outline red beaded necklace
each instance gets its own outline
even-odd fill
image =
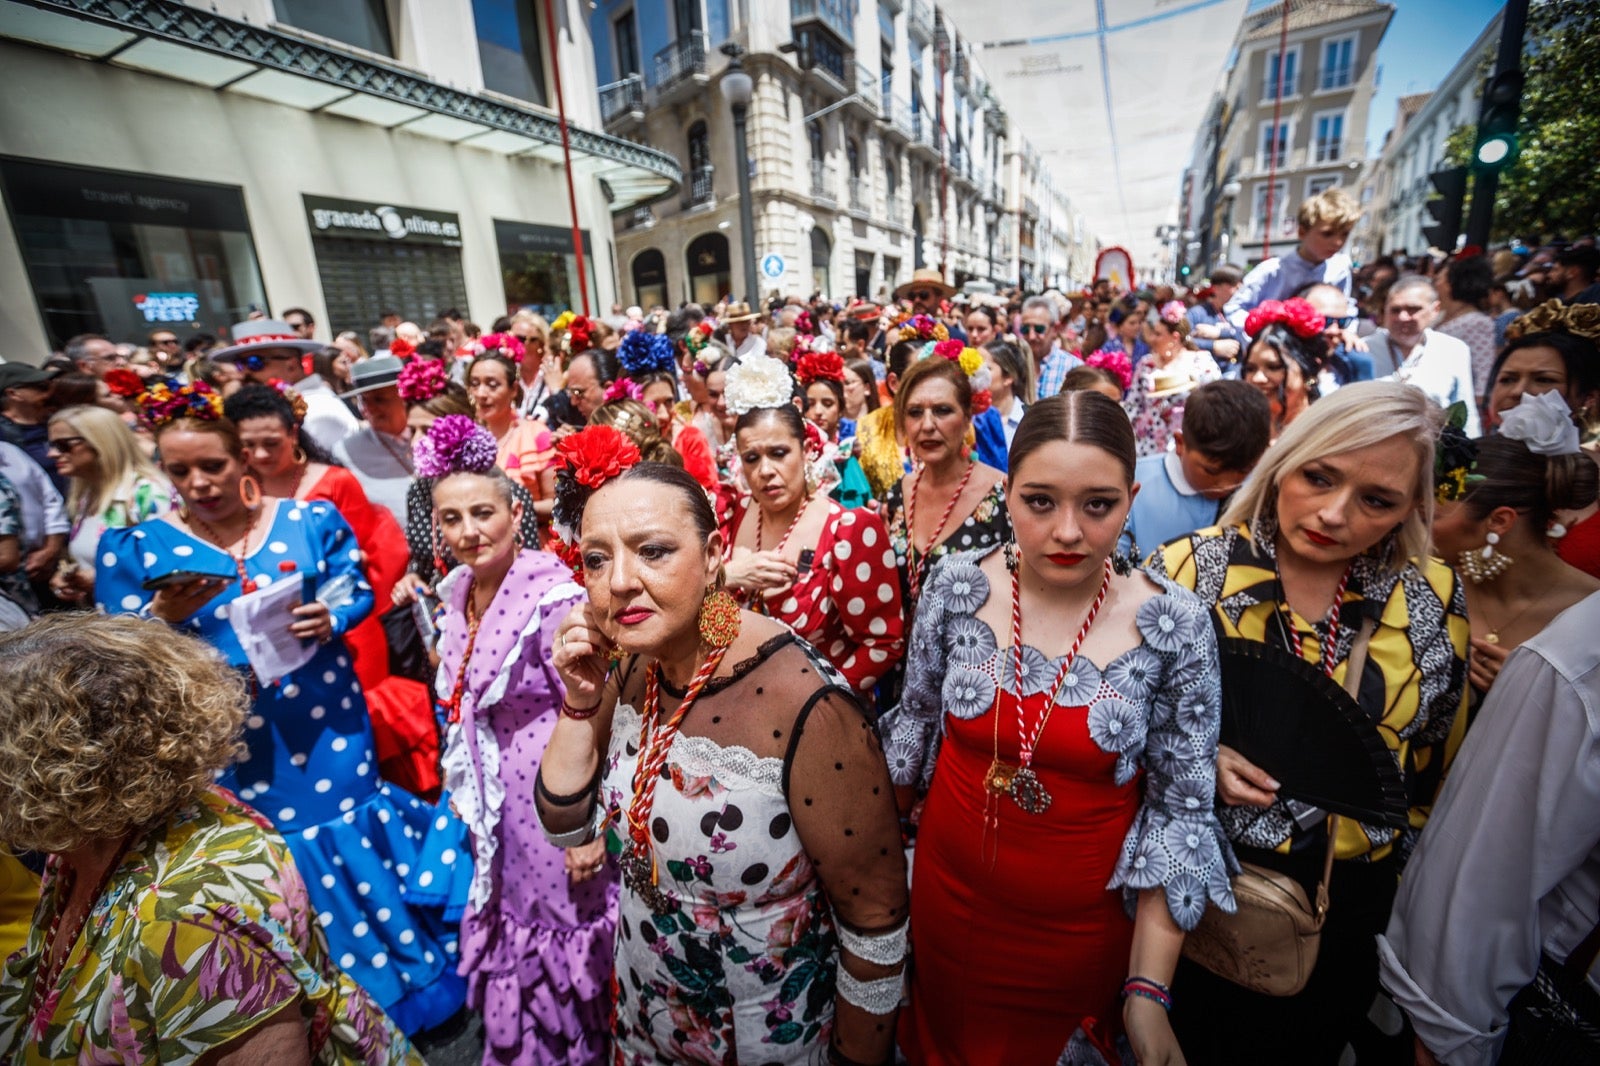
[[[811,497],[808,495],[802,503],[794,518],[789,525],[782,536],[775,550],[780,556],[790,537],[799,524],[809,505]],[[764,522],[764,513],[758,504],[752,503],[758,514],[754,551],[759,553],[762,549]]]
[[[1334,671],[1334,656],[1337,650],[1340,625],[1340,613],[1353,566],[1347,568],[1338,582],[1331,607],[1325,617],[1328,629],[1327,639],[1321,643],[1319,666],[1327,677],[1332,678]],[[1303,638],[1291,617],[1285,617],[1283,627],[1286,632],[1292,651],[1296,658],[1304,658]],[[1285,615],[1289,615],[1291,611],[1286,601],[1280,606]]]
[[[626,883],[656,912],[671,906],[659,889],[659,873],[650,836],[650,823],[655,791],[670,748],[684,719],[711,679],[726,653],[727,645],[711,648],[706,660],[694,675],[681,702],[666,723],[659,724],[661,696],[660,661],[651,663],[647,671],[638,760],[632,779],[632,796],[626,814],[629,843],[623,866]]]
[[[250,520],[239,543],[239,552],[235,554],[228,543],[207,523],[185,508],[182,517],[201,532],[222,551],[234,561],[240,581],[241,592],[248,594],[257,590],[257,583],[249,577],[245,562],[250,539],[259,519],[263,506],[258,506],[249,510]]]
[[[910,599],[912,604],[917,601],[922,577],[929,563],[933,551],[958,501],[961,497],[976,467],[976,463],[970,462],[959,484],[949,500],[933,533],[927,541],[927,548],[919,553],[915,545],[915,508],[920,482],[927,466],[919,467],[908,495],[906,509],[906,534],[908,559],[912,562],[909,578]]]

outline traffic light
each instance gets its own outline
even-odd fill
[[[1448,254],[1454,251],[1461,228],[1468,172],[1464,165],[1431,172],[1428,180],[1436,195],[1430,195],[1423,206],[1430,222],[1422,227],[1422,233],[1428,244]]]
[[[1496,74],[1485,89],[1473,159],[1473,168],[1479,172],[1497,171],[1511,164],[1519,152],[1517,129],[1521,95],[1524,82],[1523,71],[1513,68]]]
[[[1179,269],[1180,276],[1187,277],[1191,274],[1191,268],[1188,264],[1184,264]]]

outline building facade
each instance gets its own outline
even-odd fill
[[[974,57],[973,45],[927,0],[786,0],[744,5],[724,0],[598,0],[589,16],[605,129],[678,158],[686,178],[681,194],[616,216],[616,240],[622,294],[642,307],[746,295],[732,110],[719,89],[729,63],[720,46],[736,43],[755,86],[747,117],[748,160],[760,295],[797,293],[884,298],[919,266],[943,267],[948,280],[1011,283],[1038,267],[1023,245],[1029,226],[1018,195],[1017,138]]]
[[[1330,186],[1356,187],[1365,163],[1368,114],[1377,79],[1376,50],[1396,9],[1380,0],[1285,0],[1250,15],[1241,23],[1233,60],[1198,138],[1189,171],[1195,176],[1186,206],[1194,219],[1200,261],[1212,266],[1230,262],[1244,267],[1292,249],[1297,243],[1296,212],[1301,201]]]
[[[215,332],[257,310],[270,316],[299,305],[318,318],[318,337],[371,327],[389,309],[422,322],[451,307],[484,324],[516,307],[553,311],[582,303],[556,100],[557,78],[566,101],[577,221],[585,251],[587,301],[601,312],[616,298],[611,212],[670,194],[683,183],[677,159],[601,132],[593,58],[580,0],[557,0],[557,51],[551,52],[543,5],[492,0],[219,0],[204,5],[152,0],[133,7],[104,0],[0,0],[0,60],[9,84],[0,98],[0,187],[8,210],[0,226],[0,287],[18,297],[0,304],[6,358],[35,360],[80,331],[141,343],[151,328]]]
[[[1492,68],[1504,14],[1498,11],[1433,92],[1400,98],[1396,122],[1373,166],[1368,184],[1372,197],[1369,210],[1355,236],[1367,257],[1398,254],[1420,255],[1430,250],[1421,230],[1428,222],[1424,205],[1432,191],[1427,177],[1445,164],[1448,138],[1460,127],[1477,125],[1483,86]]]

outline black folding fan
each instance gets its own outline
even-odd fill
[[[1270,644],[1237,638],[1219,640],[1222,682],[1222,714],[1220,740],[1280,782],[1280,794],[1368,824],[1405,828],[1408,824],[1408,802],[1401,771],[1372,719],[1348,693],[1313,664]]]

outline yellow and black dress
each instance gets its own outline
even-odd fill
[[[1411,560],[1396,572],[1374,553],[1356,558],[1345,592],[1335,644],[1333,679],[1342,686],[1351,646],[1368,616],[1376,622],[1357,693],[1360,705],[1371,715],[1401,768],[1413,804],[1409,831],[1340,820],[1328,918],[1317,963],[1307,987],[1297,996],[1276,998],[1250,993],[1184,960],[1175,985],[1173,1023],[1190,1064],[1259,1062],[1336,1063],[1350,1036],[1360,1028],[1377,989],[1375,936],[1384,929],[1404,859],[1421,828],[1465,728],[1468,623],[1464,593],[1453,571],[1436,559]],[[1319,662],[1325,652],[1326,626],[1306,621],[1282,604],[1275,552],[1276,523],[1265,518],[1254,526],[1210,527],[1168,543],[1152,555],[1148,566],[1210,602],[1218,635],[1285,644],[1278,620],[1299,630],[1307,657]],[[1295,817],[1301,811],[1282,799],[1269,808],[1221,806],[1218,818],[1240,859],[1290,873],[1311,890],[1318,879],[1327,839],[1323,820]]]

